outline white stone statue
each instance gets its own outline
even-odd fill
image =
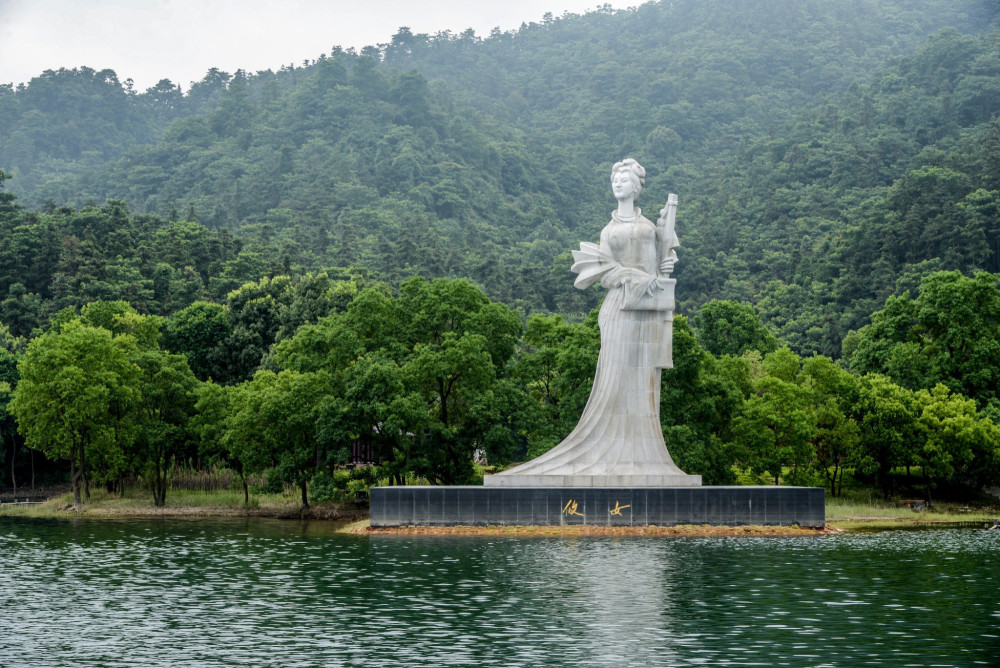
[[[619,206],[600,236],[600,245],[584,242],[574,254],[575,287],[584,289],[598,282],[609,291],[598,316],[601,338],[601,347],[591,394],[576,428],[559,444],[542,456],[501,473],[484,477],[486,486],[541,487],[668,487],[701,485],[701,476],[684,474],[673,462],[665,444],[659,417],[661,369],[672,368],[672,324],[675,279],[668,278],[676,262],[679,243],[673,224],[678,199],[671,193],[656,226],[634,206],[644,183],[645,169],[630,157],[614,165],[610,182]]]

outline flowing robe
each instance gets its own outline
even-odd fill
[[[600,246],[584,243],[575,254],[576,287],[583,289],[599,281],[609,291],[599,313],[601,347],[591,394],[576,428],[559,444],[540,457],[491,477],[518,476],[567,476],[596,478],[599,485],[602,477],[641,476],[645,477],[686,476],[673,462],[665,444],[659,417],[661,368],[672,368],[672,320],[674,279],[659,276],[659,263],[677,241],[658,239],[657,227],[637,210],[634,221],[622,221],[615,215],[601,233]],[[491,484],[504,484],[498,479]]]

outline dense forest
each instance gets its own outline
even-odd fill
[[[1000,7],[991,1],[677,1],[553,17],[506,32],[418,35],[402,26],[389,42],[354,51],[337,47],[309,62],[256,73],[211,71],[186,92],[168,79],[141,93],[114,71],[82,68],[44,72],[23,86],[0,86],[0,361],[0,433],[4,479],[20,485],[33,462],[26,445],[72,463],[73,480],[121,486],[142,478],[161,503],[171,467],[224,467],[300,487],[331,490],[343,464],[375,460],[363,479],[455,481],[474,477],[473,455],[497,465],[541,453],[571,429],[588,392],[598,344],[594,315],[601,291],[572,289],[570,249],[594,239],[609,217],[608,171],[613,161],[632,155],[648,169],[643,205],[654,212],[670,191],[680,194],[678,288],[677,368],[665,374],[662,412],[667,443],[683,467],[716,483],[746,476],[843,486],[844,469],[889,495],[897,484],[972,489],[1000,478],[1000,306]],[[69,410],[71,377],[45,375],[74,367],[79,379],[108,379]]]

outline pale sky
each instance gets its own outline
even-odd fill
[[[0,0],[0,83],[23,83],[47,69],[81,67],[115,70],[121,81],[132,78],[139,93],[165,77],[187,90],[191,82],[200,80],[212,66],[231,73],[240,68],[250,73],[315,59],[336,45],[355,48],[388,42],[400,26],[409,26],[413,33],[461,32],[470,27],[485,38],[493,27],[516,29],[523,22],[538,22],[547,11],[558,17],[567,11],[580,14],[606,3],[617,9],[642,4],[642,0],[165,0]]]

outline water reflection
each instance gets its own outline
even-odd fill
[[[378,536],[354,538],[328,534],[322,525],[259,521],[158,520],[60,522],[0,519],[0,666],[118,665],[431,666],[787,665],[800,666],[921,665],[996,665],[1000,619],[995,556],[1000,548],[1000,532],[954,530],[803,539],[499,538]]]

